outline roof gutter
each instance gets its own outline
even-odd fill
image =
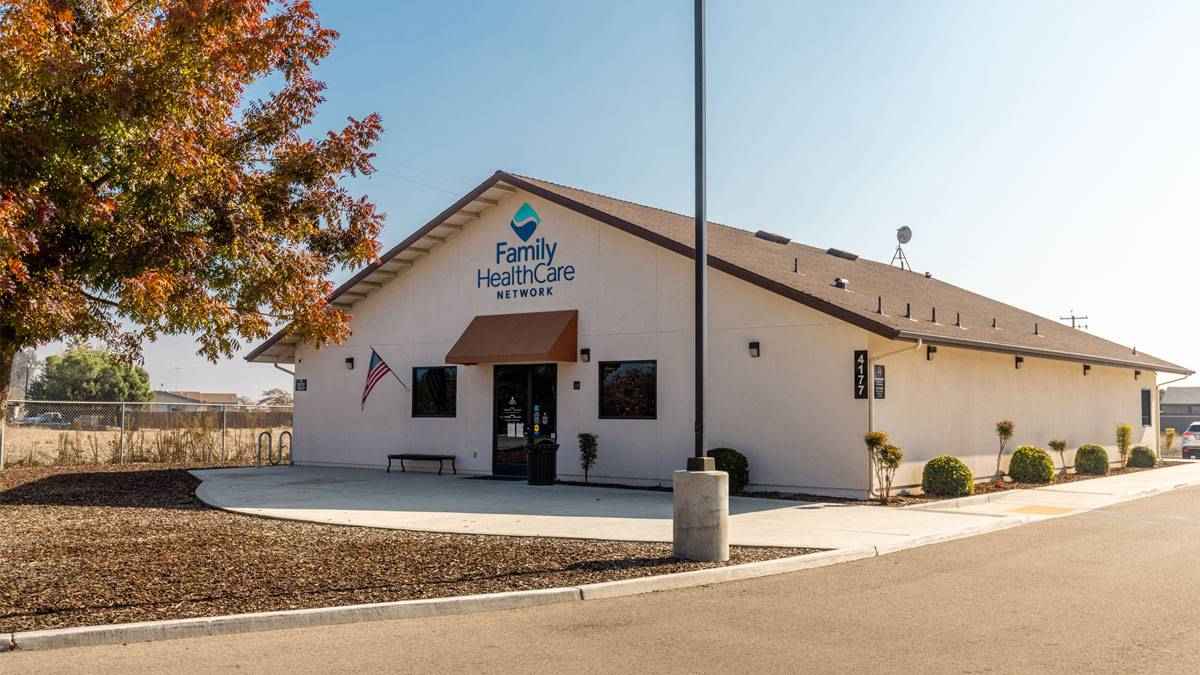
[[[1188,376],[1193,375],[1194,371],[1170,364],[1161,365],[1145,362],[1131,361],[1091,355],[1042,349],[1034,347],[1010,346],[982,341],[959,338],[949,338],[901,331],[895,339],[921,341],[934,345],[963,348],[1009,354],[1030,356],[1049,359],[1133,369],[1158,371]]]

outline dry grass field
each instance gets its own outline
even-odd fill
[[[274,444],[278,446],[280,433],[292,431],[290,427],[266,427],[228,428],[223,435],[220,429],[202,425],[167,428],[143,428],[121,432],[118,428],[94,429],[60,429],[37,426],[12,425],[6,428],[4,438],[4,467],[58,466],[90,464],[155,463],[192,463],[197,462],[239,465],[255,463],[258,438],[263,431],[269,431]]]

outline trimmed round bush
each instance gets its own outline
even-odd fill
[[[1150,468],[1156,465],[1156,457],[1153,451],[1149,448],[1145,446],[1135,446],[1131,451],[1127,465],[1131,467],[1140,468]]]
[[[1049,454],[1043,449],[1033,446],[1024,445],[1017,448],[1010,459],[1009,474],[1015,481],[1025,483],[1048,483],[1052,481],[1055,471],[1055,466]]]
[[[739,451],[729,448],[716,448],[707,452],[708,456],[715,459],[717,471],[723,471],[729,474],[729,489],[731,494],[741,493],[749,482],[749,471],[747,458]]]
[[[974,488],[974,478],[972,473],[965,463],[956,457],[948,455],[942,455],[929,460],[923,468],[922,487],[925,494],[933,496],[955,497],[973,494]]]
[[[1109,471],[1109,457],[1106,449],[1100,446],[1092,444],[1087,444],[1079,447],[1075,457],[1075,466],[1077,473],[1091,475],[1106,475]]]

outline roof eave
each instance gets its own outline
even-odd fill
[[[1103,365],[1138,370],[1161,372],[1192,376],[1195,371],[1173,364],[1117,359],[1108,357],[1013,345],[961,338],[955,338],[901,330],[896,339],[911,341],[921,340],[925,343],[939,346],[958,347],[977,350],[1074,362],[1093,365]]]

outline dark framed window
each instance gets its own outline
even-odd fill
[[[1149,389],[1141,389],[1141,408],[1142,426],[1148,427],[1153,425],[1152,410],[1152,391]]]
[[[637,361],[599,362],[599,418],[604,419],[657,419],[657,362],[652,360],[639,360]]]
[[[414,367],[412,377],[412,417],[456,417],[457,366],[439,366],[437,367]]]

